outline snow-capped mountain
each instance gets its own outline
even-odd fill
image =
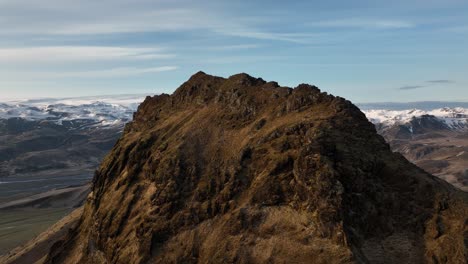
[[[111,126],[122,125],[131,120],[133,113],[144,99],[146,95],[115,95],[111,96],[84,97],[72,98],[34,99],[0,103],[0,119],[4,119],[19,118],[30,121],[47,121],[60,125],[75,126],[83,124],[102,127]]]
[[[369,120],[370,121],[375,124],[380,124],[386,127],[397,125],[402,125],[409,124],[412,122],[420,122],[422,117],[426,120],[431,119],[431,122],[440,122],[440,124],[450,129],[468,129],[468,108],[458,107],[448,108],[450,107],[444,107],[430,110],[414,109],[399,110],[377,109],[364,109],[363,111]]]

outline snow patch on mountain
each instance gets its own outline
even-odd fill
[[[116,95],[112,96],[103,96],[70,98],[56,98],[34,99],[12,101],[0,103],[0,119],[20,118],[32,121],[39,121],[46,120],[61,125],[66,121],[86,120],[100,126],[111,126],[122,125],[131,120],[138,106],[144,99],[146,95]]]

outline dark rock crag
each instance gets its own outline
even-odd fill
[[[293,89],[240,73],[225,79],[200,72],[194,75],[171,95],[164,94],[146,98],[134,116],[134,121],[126,126],[124,134],[103,162],[94,179],[92,191],[88,198],[79,225],[70,231],[66,239],[55,244],[47,257],[46,263],[464,263],[467,258],[468,230],[467,194],[456,190],[449,184],[430,175],[409,162],[399,154],[393,152],[360,110],[347,100],[324,93],[314,86],[302,84]]]

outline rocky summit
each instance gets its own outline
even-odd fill
[[[92,191],[88,197],[79,223],[71,229],[65,239],[55,243],[46,258],[45,263],[465,263],[468,256],[468,198],[466,194],[408,162],[402,155],[393,152],[360,110],[347,100],[324,93],[314,86],[302,84],[293,89],[244,74],[234,75],[226,79],[199,72],[194,75],[171,95],[164,94],[146,98],[135,113],[133,122],[128,124],[123,135],[105,159],[94,177]]]

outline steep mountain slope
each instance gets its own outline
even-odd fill
[[[225,79],[198,72],[171,95],[148,97],[139,107],[133,122],[127,125],[123,136],[105,159],[96,175],[79,225],[70,231],[66,239],[54,245],[45,263],[386,263],[462,263],[467,259],[468,223],[467,195],[415,166],[399,154],[393,153],[362,112],[349,101],[323,93],[316,87],[303,84],[293,89],[242,74]]]

